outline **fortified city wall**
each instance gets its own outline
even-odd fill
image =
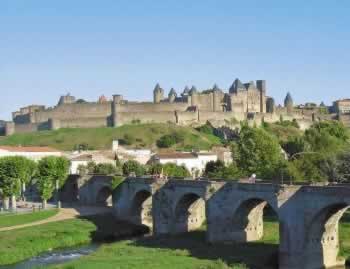
[[[62,96],[55,107],[49,108],[39,105],[31,105],[13,113],[13,121],[5,123],[5,134],[23,133],[44,130],[53,130],[61,128],[82,128],[105,127],[114,127],[134,122],[148,123],[152,122],[165,123],[169,122],[182,125],[188,125],[203,124],[209,121],[216,125],[224,125],[231,122],[238,122],[244,120],[258,125],[262,122],[276,122],[282,118],[286,120],[297,120],[303,128],[307,128],[314,121],[328,119],[340,119],[350,123],[347,117],[339,117],[335,114],[320,113],[320,108],[301,108],[295,107],[289,93],[287,95],[284,106],[276,106],[273,98],[266,95],[266,81],[262,80],[253,81],[242,84],[237,78],[226,92],[215,85],[209,90],[199,91],[193,85],[191,89],[186,87],[179,96],[173,88],[166,97],[165,91],[157,84],[153,92],[153,102],[131,102],[118,95],[114,95],[112,101],[103,96],[96,102],[86,102],[82,100],[77,100],[71,95]]]

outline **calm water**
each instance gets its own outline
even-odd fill
[[[96,251],[99,245],[95,244],[90,245],[72,249],[66,250],[59,250],[46,253],[41,255],[19,263],[13,265],[1,266],[0,265],[0,269],[29,269],[41,267],[44,267],[48,265],[55,265],[65,263],[82,257],[90,254]]]

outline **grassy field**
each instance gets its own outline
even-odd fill
[[[78,220],[69,220],[56,223],[50,223],[12,231],[0,232],[0,265],[10,264],[18,262],[55,248],[59,248],[70,247],[81,244],[89,243],[91,239],[90,234],[96,229],[92,222],[76,219]]]
[[[152,269],[165,269],[169,268],[182,269],[225,269],[262,268],[263,265],[268,265],[268,268],[274,268],[277,264],[278,238],[278,224],[272,220],[265,223],[265,236],[261,242],[245,244],[220,244],[210,245],[205,242],[205,231],[198,231],[176,236],[169,236],[154,238],[150,237],[132,241],[123,241],[102,246],[96,253],[70,263],[62,265],[49,267],[56,269],[95,269],[99,268],[110,269],[131,269],[135,268]]]
[[[110,215],[100,215],[84,218],[86,219],[75,219],[49,223],[41,225],[21,229],[17,229],[12,231],[0,232],[0,265],[12,264],[38,255],[41,253],[49,251],[53,249],[67,248],[89,243],[93,241],[105,241],[114,240],[123,236],[132,236],[146,232],[143,228],[133,226],[128,223],[117,221]]]
[[[198,231],[176,236],[148,237],[135,240],[126,240],[102,245],[95,253],[70,263],[49,267],[53,269],[131,269],[137,268],[150,269],[166,269],[170,268],[181,269],[226,269],[230,268],[239,269],[247,268],[260,269],[277,268],[279,235],[278,234],[278,223],[272,219],[268,219],[264,224],[264,236],[262,241],[243,244],[218,244],[212,245],[205,243],[205,231]],[[103,231],[110,236],[110,231],[114,230],[120,235],[125,226],[121,228],[112,221],[107,221],[108,224],[106,228],[106,217],[101,217],[88,220],[79,219],[47,224],[35,227],[18,230],[11,232],[0,232],[0,265],[16,262],[34,256],[51,249],[69,247],[87,243],[97,238],[101,238],[99,230]],[[350,223],[347,219],[340,224],[341,252],[342,257],[350,257]],[[109,239],[103,235],[102,239]]]
[[[0,145],[44,146],[50,146],[62,150],[72,150],[76,144],[87,144],[92,149],[111,149],[112,140],[117,139],[124,139],[126,135],[132,137],[133,143],[129,146],[141,148],[152,148],[156,147],[156,142],[161,136],[175,132],[181,132],[184,137],[184,142],[173,146],[177,149],[188,149],[197,148],[205,150],[210,149],[213,145],[220,144],[220,139],[216,136],[199,132],[193,128],[189,127],[182,127],[172,124],[134,124],[126,125],[116,128],[61,129],[53,131],[42,131],[33,133],[21,134],[17,134],[4,138],[0,139]]]
[[[46,219],[55,215],[59,212],[55,209],[53,210],[49,210],[31,213],[16,214],[12,214],[0,215],[0,228],[13,226],[25,224],[29,223]]]

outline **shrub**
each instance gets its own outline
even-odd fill
[[[120,142],[120,144],[125,145],[130,145],[134,144],[136,140],[135,137],[129,134],[125,134],[123,138],[119,140]]]
[[[161,137],[157,142],[157,146],[160,148],[169,148],[176,144],[176,140],[175,140],[174,136],[170,135],[165,135]]]
[[[137,177],[138,176],[142,176],[145,175],[146,170],[145,167],[136,161],[132,160],[128,160],[130,161],[126,161],[123,165],[123,168],[122,168],[124,176],[128,176],[132,173],[135,173]]]
[[[115,174],[117,173],[117,169],[115,165],[108,163],[101,163],[97,165],[96,164],[94,171],[94,173],[104,175],[110,175]]]

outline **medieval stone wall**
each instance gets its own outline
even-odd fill
[[[112,112],[111,105],[110,101],[105,103],[85,103],[63,104],[56,107],[52,109],[48,109],[44,111],[34,112],[31,117],[33,122],[43,122],[47,121],[51,118],[56,119],[65,119],[88,118],[106,118],[110,116]]]

